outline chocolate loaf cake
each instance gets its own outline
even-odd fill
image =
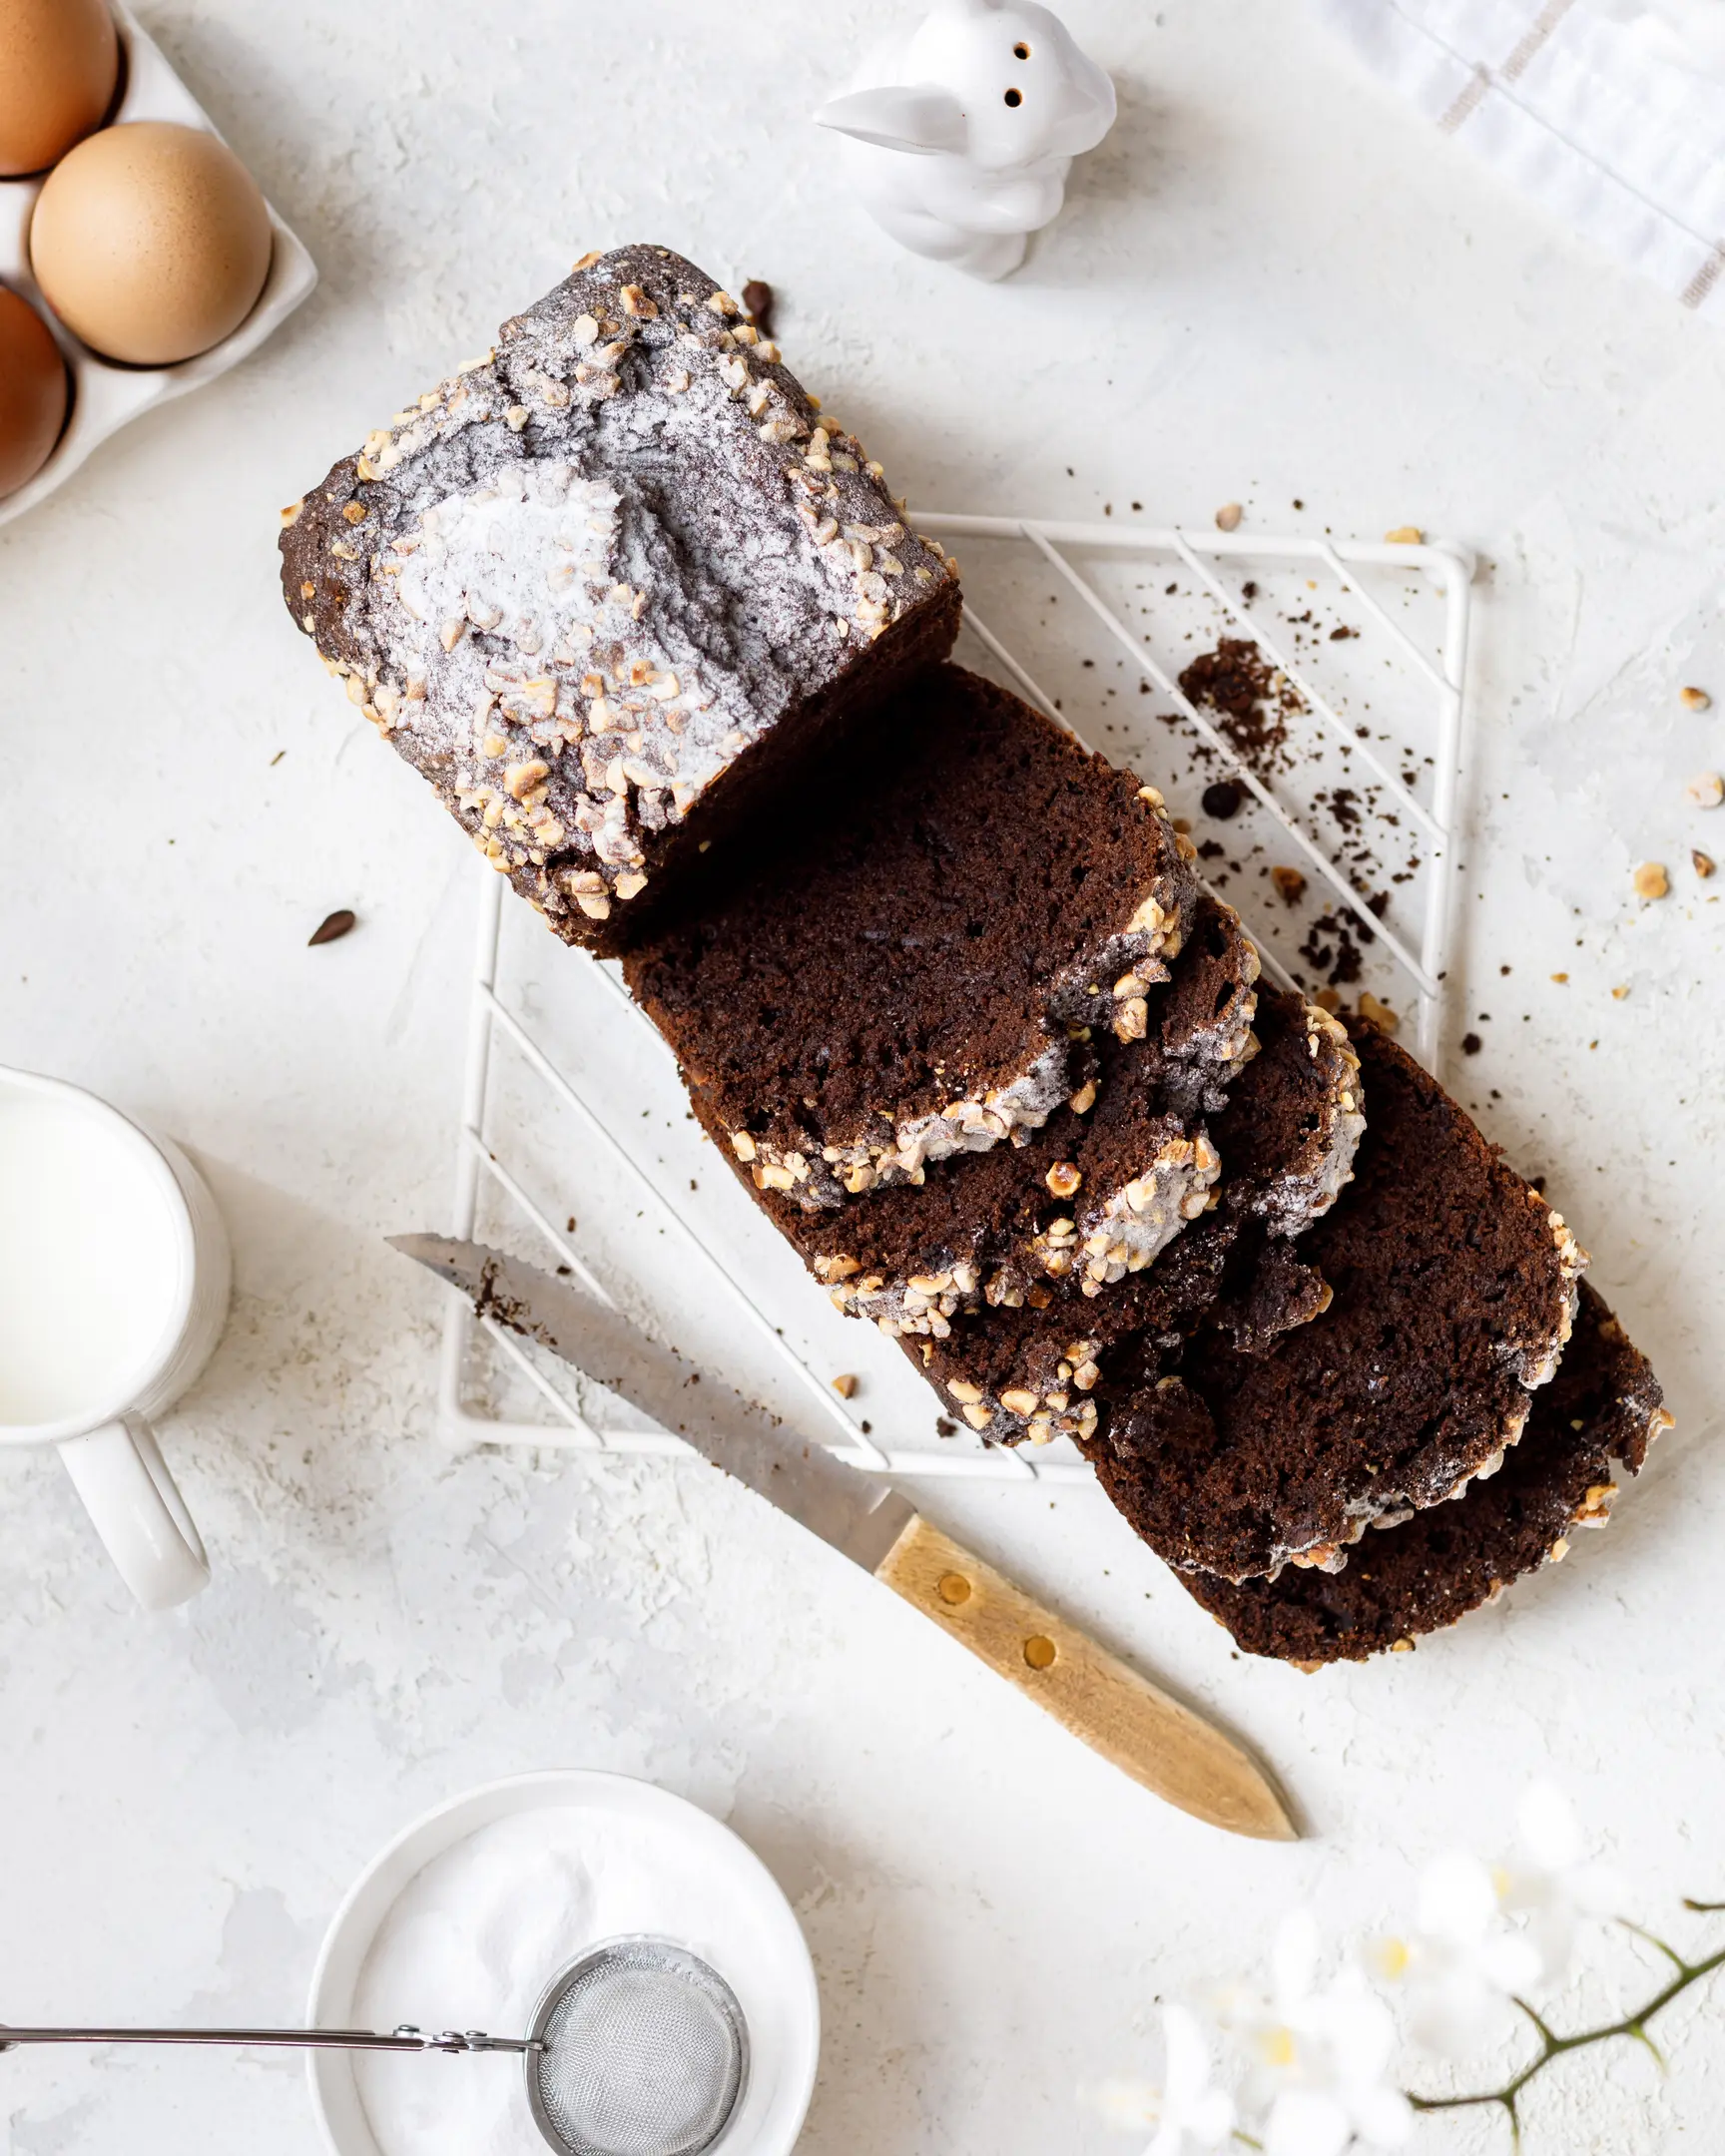
[[[1022,1299],[955,1320],[945,1338],[902,1343],[938,1392],[983,1437],[999,1442],[1097,1438],[1106,1410],[1136,1391],[1204,1321],[1253,1349],[1320,1313],[1330,1290],[1288,1238],[1330,1205],[1329,1191],[1344,1184],[1361,1126],[1360,1065],[1337,1021],[1288,994],[1260,985],[1256,1025],[1261,1051],[1243,1068],[1226,1108],[1210,1125],[1223,1167],[1218,1204],[1168,1248],[1154,1266],[1087,1302],[1038,1283]]]
[[[908,532],[877,465],[811,398],[714,280],[666,249],[639,245],[588,259],[543,300],[503,324],[496,347],[397,414],[285,515],[282,582],[289,610],[367,718],[430,783],[475,843],[566,939],[612,952],[686,883],[703,846],[766,815],[794,787],[818,792],[817,753],[952,645],[960,609],[955,574],[939,550]]]
[[[1481,1471],[1489,1472],[1522,1432],[1536,1388],[1550,1379],[1570,1329],[1583,1257],[1558,1214],[1504,1165],[1438,1084],[1368,1022],[1350,1028],[1363,1069],[1369,1117],[1349,1193],[1302,1239],[1301,1258],[1321,1272],[1334,1297],[1323,1316],[1254,1352],[1206,1326],[1128,1390],[1128,1372],[1112,1372],[1105,1439],[1093,1448],[1102,1484],[1131,1523],[1169,1563],[1235,1580],[1276,1573],[1286,1561],[1338,1567],[1369,1524],[1441,1502]]]
[[[914,1177],[928,1163],[1040,1127],[1074,1092],[1072,1027],[1102,1027],[1119,1040],[1148,1038],[1156,990],[1182,946],[1197,901],[1189,841],[1176,836],[1157,793],[1087,752],[1055,725],[992,683],[946,665],[900,692],[826,776],[826,802],[777,836],[726,852],[723,885],[703,907],[644,940],[625,960],[627,984],[676,1052],[705,1127],[749,1167],[757,1184],[812,1210]]]
[[[873,1321],[888,1333],[946,1336],[956,1313],[1022,1300],[1038,1281],[1069,1283],[1091,1297],[1148,1266],[1186,1225],[1206,1211],[1221,1163],[1200,1117],[1225,1105],[1228,1087],[1256,1044],[1251,1031],[1260,961],[1230,908],[1205,895],[1147,1039],[1121,1043],[1083,1027],[1072,1051],[1073,1094],[1023,1143],[952,1157],[844,1209],[807,1210],[770,1188],[760,1201],[843,1312]]]
[[[1305,1668],[1413,1647],[1416,1638],[1452,1624],[1517,1578],[1565,1555],[1572,1530],[1605,1525],[1613,1496],[1613,1461],[1637,1473],[1651,1439],[1670,1423],[1657,1379],[1601,1300],[1583,1284],[1573,1337],[1554,1379],[1536,1394],[1522,1435],[1493,1476],[1473,1480],[1460,1502],[1434,1506],[1364,1539],[1340,1574],[1290,1567],[1275,1578],[1231,1584],[1203,1574],[1177,1573],[1183,1585],[1251,1653],[1291,1661]]]

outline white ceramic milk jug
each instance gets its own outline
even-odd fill
[[[0,1445],[56,1444],[103,1543],[138,1600],[152,1610],[184,1602],[208,1583],[209,1565],[200,1536],[162,1459],[151,1425],[198,1376],[218,1341],[230,1301],[231,1259],[224,1225],[204,1180],[176,1146],[151,1136],[109,1104],[65,1082],[0,1066]]]

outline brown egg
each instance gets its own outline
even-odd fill
[[[211,134],[171,123],[139,122],[108,128],[80,143],[51,173],[34,208],[30,234],[31,264],[44,295],[58,316],[91,348],[118,361],[153,366],[173,364],[207,350],[237,329],[257,300],[271,268],[272,232],[262,195],[240,161]]]
[[[119,49],[114,25],[105,0],[0,0],[0,178],[43,171],[101,123],[113,98],[119,70]]]
[[[17,294],[0,287],[0,498],[16,490],[41,470],[55,446],[65,420],[69,396],[67,372],[59,347],[41,317]]]

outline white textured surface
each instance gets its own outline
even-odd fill
[[[1720,1886],[1717,1496],[1708,1344],[1719,1332],[1720,914],[1682,863],[1713,829],[1681,784],[1725,760],[1725,720],[1677,705],[1682,681],[1725,689],[1725,517],[1717,487],[1725,350],[1715,331],[1545,224],[1452,146],[1436,146],[1303,15],[1273,0],[1073,0],[1072,26],[1119,80],[1123,117],[1018,279],[984,289],[896,254],[850,204],[808,113],[875,24],[862,8],[650,0],[614,14],[526,0],[485,36],[449,2],[264,11],[230,1],[147,7],[146,21],[320,262],[319,293],[255,360],[197,398],[144,419],[0,542],[7,778],[0,1054],[97,1086],[190,1144],[229,1211],[240,1273],[234,1328],[164,1438],[216,1557],[217,1584],[184,1614],[147,1620],[125,1605],[54,1460],[0,1458],[7,1530],[0,1558],[3,2016],[292,2017],[327,1913],[367,1855],[413,1812],[469,1783],[525,1767],[586,1764],[645,1773],[729,1818],[798,1899],[822,1970],[828,2046],[806,2148],[892,2156],[1115,2146],[1077,2107],[1078,2084],[1148,2066],[1155,1997],[1245,1957],[1299,1893],[1361,1927],[1381,1921],[1413,1858],[1507,1809],[1532,1771],[1554,1771],[1648,1883],[1648,1914]],[[723,276],[779,283],[786,354],[914,494],[970,507],[1198,521],[1232,498],[1266,521],[1370,533],[1410,521],[1478,541],[1489,561],[1481,610],[1466,1009],[1486,1048],[1465,1070],[1486,1128],[1550,1184],[1667,1381],[1681,1424],[1606,1536],[1417,1656],[1313,1679],[1241,1661],[1096,1498],[942,1493],[939,1518],[1258,1740],[1300,1795],[1317,1837],[1293,1852],[1235,1845],[1157,1807],[738,1490],[661,1466],[442,1454],[429,1424],[437,1294],[378,1239],[443,1217],[472,852],[325,680],[275,595],[275,510],[588,247],[640,236],[676,245]],[[298,2067],[285,2059],[65,2054],[0,2059],[0,2112],[14,2153],[313,2148]],[[1640,2057],[1566,2069],[1540,2145],[1577,2153],[1710,2145],[1725,2000],[1675,2016],[1668,2084]],[[1643,857],[1671,862],[1674,897],[1638,910],[1628,874]],[[349,903],[362,923],[345,942],[306,950],[316,920]],[[1495,2146],[1500,2131],[1436,2125],[1425,2147]]]

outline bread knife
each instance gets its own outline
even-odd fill
[[[933,1526],[886,1480],[851,1467],[644,1333],[629,1318],[576,1285],[481,1244],[422,1234],[390,1238],[391,1245],[455,1286],[479,1315],[533,1339],[629,1402],[887,1586],[1114,1766],[1164,1801],[1218,1828],[1254,1839],[1290,1842],[1299,1836],[1286,1803],[1267,1773],[1243,1748]]]

